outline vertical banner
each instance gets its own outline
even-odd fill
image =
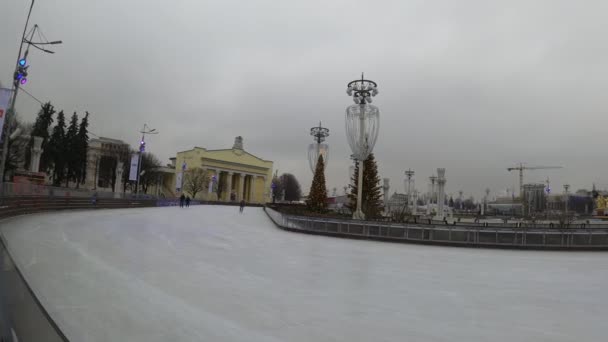
[[[139,156],[137,153],[133,153],[135,154],[132,154],[130,166],[129,179],[131,181],[136,181],[137,179],[137,175],[139,163]]]
[[[176,191],[181,191],[182,185],[183,176],[183,172],[178,172],[176,178]]]
[[[11,89],[4,88],[0,88],[0,139],[2,138],[2,134],[4,126],[5,119],[9,108],[9,104],[12,93]]]

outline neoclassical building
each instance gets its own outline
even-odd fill
[[[270,201],[270,186],[274,162],[262,159],[244,150],[242,137],[235,137],[235,143],[231,149],[209,150],[198,146],[186,151],[178,152],[176,157],[170,159],[175,167],[176,181],[176,189],[181,189],[189,170],[200,168],[209,172],[210,181],[206,189],[201,194],[197,194],[196,198],[204,200],[239,201],[243,199],[249,203],[264,203]]]

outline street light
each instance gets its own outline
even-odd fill
[[[9,107],[6,114],[4,127],[1,128],[0,133],[0,139],[3,138],[2,149],[0,160],[0,193],[3,191],[4,173],[6,161],[8,154],[8,143],[9,139],[7,139],[8,129],[14,116],[16,101],[20,85],[24,85],[27,81],[27,69],[30,67],[27,64],[27,57],[29,53],[29,48],[32,46],[44,52],[53,54],[54,52],[40,47],[39,45],[54,45],[61,44],[63,41],[39,42],[33,42],[32,40],[36,31],[40,31],[38,25],[34,25],[34,27],[31,31],[30,38],[26,38],[29,21],[34,4],[34,0],[32,0],[30,6],[26,20],[21,40],[16,64],[14,74],[14,78],[12,88],[12,96]],[[22,57],[23,48],[24,44],[28,44],[24,55]]]
[[[329,129],[322,127],[321,122],[320,122],[318,127],[312,127],[310,130],[310,135],[314,137],[315,143],[309,145],[308,152],[308,157],[309,165],[313,174],[315,173],[317,163],[319,155],[323,156],[323,160],[325,167],[327,167],[329,150],[329,146],[323,143],[328,135],[329,137]]]
[[[365,219],[365,216],[361,209],[362,205],[363,170],[364,162],[372,151],[377,139],[379,131],[379,109],[375,106],[371,105],[372,98],[378,94],[377,85],[375,82],[364,79],[363,73],[361,79],[350,82],[347,87],[347,95],[352,96],[355,104],[346,108],[346,134],[349,145],[359,165],[358,186],[357,206],[356,210],[353,214],[353,219]]]
[[[142,133],[142,137],[140,141],[138,156],[137,174],[136,179],[135,194],[138,194],[139,185],[140,177],[143,173],[143,172],[140,174],[141,165],[142,161],[142,156],[145,151],[145,135],[148,134],[154,135],[159,133],[155,129],[151,129],[146,125],[148,124],[144,124],[144,128],[139,132]]]

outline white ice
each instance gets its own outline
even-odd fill
[[[563,252],[475,249],[413,245],[344,239],[285,232],[276,228],[260,209],[247,208],[241,216],[237,207],[197,206],[188,209],[166,208],[84,211],[31,215],[3,221],[1,227],[13,256],[44,305],[71,341],[468,341],[606,341],[608,312],[608,254],[601,252]]]

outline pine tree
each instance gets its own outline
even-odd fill
[[[65,173],[67,150],[66,152],[65,130],[66,126],[64,112],[60,111],[57,116],[57,123],[53,130],[52,134],[49,140],[47,147],[50,157],[48,168],[48,170],[52,170],[53,185],[59,186],[64,179]]]
[[[347,204],[347,208],[353,212],[355,212],[357,204],[358,189],[359,169],[359,162],[355,160],[355,165],[354,169],[353,174],[351,177],[351,184],[349,184],[350,192],[347,196],[349,200],[349,204]]]
[[[382,198],[382,187],[378,173],[377,166],[374,156],[371,153],[363,163],[364,165],[363,173],[362,206],[362,210],[366,217],[367,218],[375,218],[380,216],[383,209]],[[352,180],[351,188],[351,192],[348,196],[350,200],[350,204],[349,208],[355,212],[358,193],[358,186],[359,164],[357,163]]]
[[[316,168],[311,187],[307,201],[307,205],[308,209],[314,212],[324,212],[327,208],[327,193],[325,181],[324,170],[324,164],[322,155],[319,155]]]
[[[380,216],[383,209],[382,198],[382,190],[381,181],[378,174],[377,164],[373,154],[370,154],[368,158],[364,161],[363,184],[363,188],[364,192],[362,209],[367,218],[375,218]]]
[[[71,118],[69,126],[66,135],[65,139],[66,161],[66,174],[65,178],[66,182],[66,187],[69,186],[69,181],[76,181],[76,169],[78,168],[79,164],[77,156],[78,154],[78,144],[77,140],[78,130],[78,117],[75,111]]]
[[[40,170],[46,170],[50,158],[50,154],[46,145],[48,144],[50,127],[53,122],[53,116],[56,112],[53,105],[49,102],[42,105],[32,129],[30,142],[26,151],[26,167],[29,167],[32,146],[34,141],[32,137],[36,136],[44,138],[43,139],[42,147],[43,151],[40,161]]]
[[[77,143],[76,147],[76,151],[75,172],[75,176],[77,183],[77,187],[82,183],[86,182],[86,176],[88,144],[89,140],[88,133],[88,121],[89,113],[85,111],[85,116],[81,120],[80,124],[76,138]]]

